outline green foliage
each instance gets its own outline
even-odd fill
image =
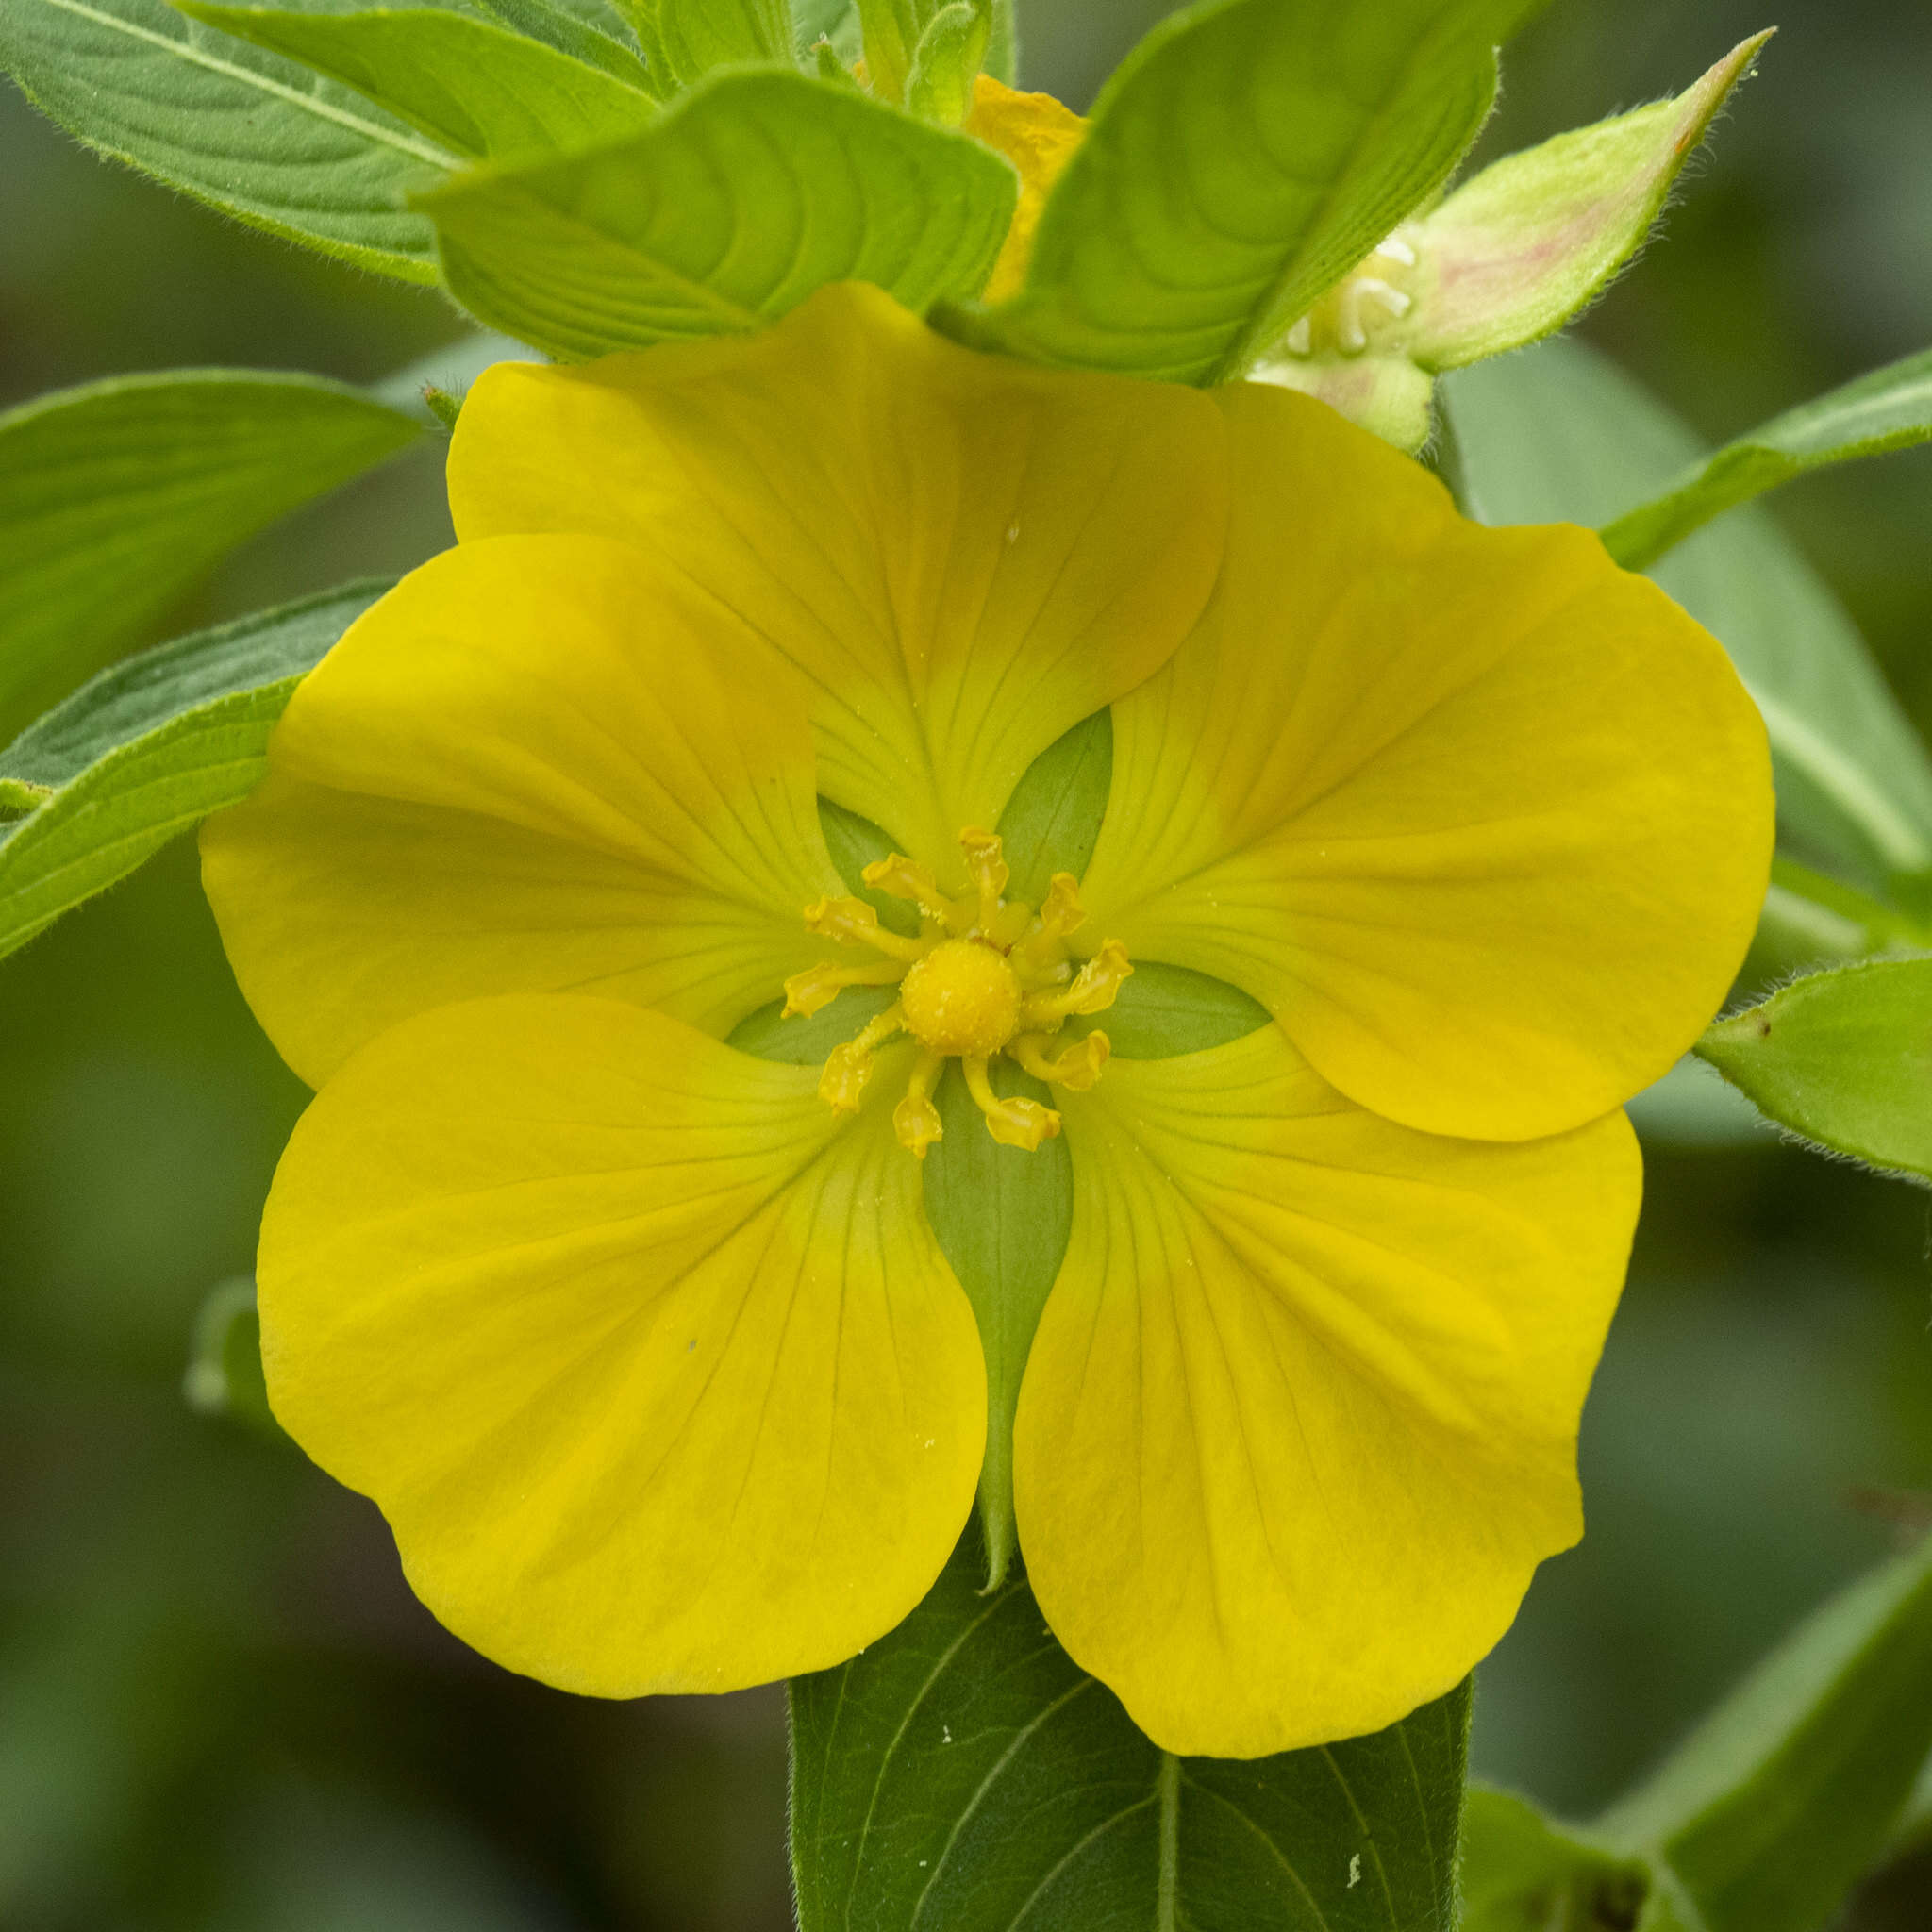
[[[949,125],[958,125],[972,109],[975,84],[987,52],[992,21],[991,0],[954,0],[933,16],[921,38],[907,80],[907,104],[920,117]]]
[[[1157,27],[1108,83],[1093,109],[1091,130],[1048,201],[1023,291],[1001,308],[949,319],[965,339],[1041,360],[1202,384],[1241,375],[1319,295],[1442,184],[1481,127],[1495,95],[1494,44],[1537,8],[1537,0],[1396,0],[1373,8],[1337,8],[1324,0],[1210,0]]]
[[[595,18],[588,20],[553,0],[475,0],[481,9],[525,36],[630,85],[660,97],[667,91],[658,75],[651,75],[637,53],[619,37],[621,25],[616,16],[594,5],[589,10]]]
[[[918,123],[854,91],[788,71],[736,69],[704,81],[640,136],[576,155],[473,173],[420,200],[436,224],[451,291],[479,317],[518,339],[572,358],[753,327],[784,312],[824,283],[851,278],[877,283],[913,310],[977,289],[989,271],[1012,216],[1018,183],[1008,162],[963,135]]]
[[[192,21],[159,0],[8,0],[0,8],[0,64],[38,107],[84,143],[245,222],[385,275],[431,284],[437,275],[430,225],[402,205],[407,191],[437,177],[454,163],[451,156],[340,85]]]
[[[235,371],[194,371],[116,378],[43,397],[0,417],[0,731],[11,731],[131,642],[227,551],[284,514],[417,441],[425,432],[416,421],[359,391],[317,377]]]
[[[27,816],[0,825],[0,956],[14,950],[63,913],[131,872],[160,846],[209,812],[246,797],[264,769],[268,735],[298,680],[386,586],[364,582],[177,641],[105,672],[0,752],[0,804],[27,808]]]
[[[796,53],[796,35],[788,0],[623,0],[651,69],[670,87],[687,88],[717,65],[755,62],[792,62]]]
[[[1049,1634],[1023,1578],[983,1594],[984,1559],[971,1530],[933,1591],[903,1626],[842,1667],[793,1681],[792,1849],[802,1932],[1450,1932],[1468,1714],[1466,1687],[1376,1736],[1248,1762],[1169,1757],[1141,1736],[1108,1690],[1081,1672]]]
[[[527,37],[447,9],[377,10],[342,14],[217,6],[179,0],[180,10],[232,36],[295,59],[346,85],[458,154],[480,159],[590,143],[635,132],[655,117],[655,103],[639,89]]]
[[[1643,568],[1723,511],[1812,470],[1851,459],[1886,453],[1932,440],[1932,349],[1873,372],[1783,414],[1724,446],[1674,483],[1670,491],[1624,514],[1603,531],[1606,546],[1626,567]]]
[[[1776,770],[1780,826],[1801,854],[1815,854],[1869,884],[1932,866],[1932,764],[1836,599],[1795,549],[1760,512],[1746,510],[1695,536],[1651,575],[1724,642],[1766,719]],[[1441,386],[1467,505],[1482,520],[1497,524],[1568,521],[1601,526],[1656,492],[1703,454],[1690,432],[1633,380],[1584,345],[1560,340],[1459,372]]]
[[[1833,1600],[1764,1661],[1651,1778],[1582,1833],[1546,1822],[1521,1801],[1496,1792],[1472,1791],[1464,1833],[1465,1932],[1596,1932],[1633,1925],[1642,1932],[1818,1932],[1889,1840],[1932,1744],[1932,1541],[1873,1573]]]
[[[1932,1182],[1932,958],[1871,960],[1813,974],[1786,986],[1767,1000],[1709,1027],[1695,1050],[1766,1113],[1821,1147]]]

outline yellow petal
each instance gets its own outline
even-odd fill
[[[1667,1070],[1720,1006],[1754,928],[1768,872],[1773,825],[1768,754],[1761,724],[1720,646],[1653,585],[1614,569],[1593,536],[1571,527],[1485,529],[1457,517],[1442,488],[1407,459],[1307,399],[1243,384],[1216,392],[1230,422],[1237,506],[1226,570],[1211,615],[1161,675],[1115,708],[1112,798],[1083,891],[1091,932],[1118,938],[1131,956],[1190,966],[1238,984],[1264,1003],[1323,1075],[1365,1107],[1423,1130],[1508,1140],[1562,1131],[1606,1113]]]
[[[447,1008],[405,1023],[353,1057],[305,1114],[284,1156],[265,1214],[259,1269],[264,1358],[275,1412],[318,1463],[379,1504],[393,1528],[410,1583],[448,1628],[504,1665],[584,1694],[718,1690],[832,1665],[899,1623],[938,1575],[971,1509],[984,1443],[985,1379],[974,1320],[920,1213],[917,1167],[893,1141],[888,1106],[842,1127],[815,1097],[815,1071],[755,1060],[655,1013],[605,1000],[529,995]]]
[[[981,298],[991,304],[1017,292],[1024,281],[1039,223],[1049,193],[1086,136],[1089,124],[1049,93],[1016,92],[984,74],[977,80],[973,106],[963,125],[967,132],[1008,157],[1020,175],[1020,197],[1008,233]]]
[[[571,370],[505,363],[483,375],[467,399],[449,462],[452,510],[462,540],[515,531],[586,530],[622,539],[683,571],[808,675],[825,795],[882,825],[904,853],[957,869],[959,827],[994,824],[1021,773],[1051,741],[1163,663],[1203,608],[1220,561],[1227,516],[1223,428],[1213,403],[1195,391],[1108,376],[1040,370],[950,344],[870,287],[826,288],[767,331],[622,356]]]
[[[1174,1753],[1251,1757],[1376,1730],[1457,1682],[1507,1628],[1537,1563],[1580,1535],[1574,1450],[1579,1412],[1622,1281],[1641,1186],[1636,1142],[1621,1114],[1558,1139],[1507,1147],[1420,1136],[1355,1108],[1320,1080],[1272,1026],[1211,1052],[1156,1061],[1114,1061],[1092,1092],[1058,1094],[1074,1156],[1075,1200],[1070,1246],[1031,1349],[1017,1412],[1015,1480],[1020,1541],[1043,1613],[1074,1659],[1114,1690],[1147,1734]]]
[[[209,822],[203,834],[204,878],[242,989],[277,1047],[315,1085],[358,1045],[407,1015],[454,1001],[509,991],[585,991],[651,1005],[721,1036],[824,952],[800,924],[803,904],[841,886],[819,832],[808,722],[791,679],[744,675],[758,647],[736,623],[658,565],[604,539],[562,536],[504,539],[460,546],[414,573],[359,621],[298,691],[271,741],[271,777],[252,801]]]

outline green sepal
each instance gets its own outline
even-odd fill
[[[27,817],[0,824],[0,957],[17,948],[64,913],[131,872],[168,841],[212,811],[245,798],[265,770],[268,737],[298,681],[388,585],[369,580],[162,645],[102,673],[0,753],[0,778],[42,795]]]
[[[1686,473],[1663,494],[1622,515],[1601,532],[1607,547],[1626,568],[1642,569],[1724,511],[1820,467],[1892,452],[1932,440],[1932,349],[1867,374],[1732,441]]]
[[[1078,880],[1085,873],[1099,836],[1111,781],[1113,739],[1111,708],[1104,708],[1068,730],[1033,761],[1015,788],[996,825],[1009,871],[1008,894],[1037,907],[1044,900],[1056,873],[1066,872]]]
[[[203,4],[205,0],[174,0],[181,11],[229,35],[301,62],[360,93],[458,155],[478,159],[575,147],[621,137],[651,123],[658,109],[649,93],[525,36],[444,8],[382,9],[341,14]]]
[[[248,225],[380,275],[425,285],[438,280],[431,225],[403,205],[406,192],[449,171],[457,158],[346,89],[280,57],[249,47],[184,16],[161,0],[8,0],[0,8],[0,63],[34,105],[94,152],[136,169]]]
[[[1466,1758],[1469,1691],[1466,1684],[1382,1733],[1249,1761],[1170,1757],[1142,1736],[1107,1688],[1082,1673],[1053,1638],[1023,1576],[985,1590],[986,1558],[974,1525],[926,1598],[900,1627],[842,1666],[792,1681],[791,1850],[801,1932],[1014,1932],[1014,1928],[1186,1927],[1194,1932],[1323,1927],[1327,1932],[1454,1932],[1455,1858]]]
[[[987,53],[992,21],[991,0],[953,0],[933,16],[921,38],[907,80],[907,104],[911,111],[927,120],[948,126],[959,126],[972,109],[975,84]]]
[[[1017,176],[1006,159],[961,133],[923,123],[849,88],[786,68],[719,70],[678,99],[639,136],[569,156],[474,170],[419,201],[436,224],[450,291],[482,321],[561,358],[573,358],[762,326],[830,281],[870,280],[916,312],[981,286],[1003,242],[1017,201]]]
[[[882,925],[909,937],[918,937],[921,927],[918,909],[912,904],[866,885],[862,875],[865,866],[891,858],[895,849],[887,834],[873,822],[822,796],[818,801],[821,829],[834,866],[852,892],[874,908]]]
[[[1707,1030],[1695,1050],[1772,1118],[1823,1149],[1891,1172],[1932,1183],[1932,957],[1870,960],[1809,975]]]
[[[249,371],[198,370],[113,378],[39,398],[0,416],[0,737],[8,736],[142,636],[226,553],[282,516],[420,441],[426,432],[419,420],[348,386],[312,376]]]

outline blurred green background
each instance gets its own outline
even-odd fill
[[[610,1705],[572,1699],[492,1669],[446,1638],[408,1594],[381,1519],[285,1446],[188,1408],[180,1386],[192,1315],[210,1285],[250,1266],[256,1216],[281,1141],[304,1101],[232,990],[186,843],[0,968],[0,1926],[10,1932],[195,1927],[197,1932],[595,1932],[595,1928],[780,1928],[791,1923],[782,1839],[786,1766],[780,1693]],[[1581,1815],[1638,1771],[1794,1618],[1890,1545],[1932,1491],[1932,1363],[1926,1196],[1778,1147],[1653,1155],[1636,1267],[1584,1424],[1588,1540],[1542,1572],[1516,1629],[1480,1675],[1477,1769]],[[1690,179],[1663,239],[1584,325],[1715,440],[1867,367],[1932,342],[1932,9],[1899,0],[1561,0],[1514,48],[1491,154],[1680,88],[1751,29],[1784,29]],[[0,403],[116,371],[201,363],[304,368],[375,379],[462,332],[441,300],[335,270],[93,160],[0,88]],[[1923,727],[1932,716],[1932,451],[1814,479],[1776,500],[1774,512],[1846,599]],[[434,457],[400,463],[251,546],[167,626],[173,632],[363,572],[401,569],[448,541]],[[1079,104],[1160,7],[1147,0],[1023,0],[1025,80]],[[1932,1867],[1922,1860],[1859,1902],[1860,1927],[1932,1925]]]

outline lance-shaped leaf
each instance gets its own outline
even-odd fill
[[[783,313],[827,281],[874,281],[915,311],[981,285],[996,255],[1016,205],[1017,180],[1008,162],[964,135],[920,123],[857,92],[789,71],[723,71],[683,97],[645,132],[617,144],[521,167],[477,170],[421,203],[437,224],[450,289],[477,316],[521,340],[574,358],[752,327]]]
[[[1494,44],[1538,7],[1539,0],[1388,0],[1374,7],[1335,7],[1330,0],[1210,0],[1157,27],[1102,90],[1087,138],[1047,203],[1023,291],[1000,308],[950,320],[963,337],[1044,360],[1198,384],[1242,375],[1280,334],[1444,181],[1486,119],[1495,92]]]
[[[752,62],[792,62],[796,52],[794,25],[788,0],[622,0],[652,70],[675,87],[689,87],[716,66]]]
[[[1275,1927],[1342,1932],[1451,1932],[1468,1710],[1466,1687],[1375,1736],[1252,1761],[1171,1757],[1138,1732],[1109,1690],[1079,1671],[1046,1629],[1024,1579],[982,1595],[985,1560],[971,1531],[932,1592],[903,1626],[841,1668],[793,1681],[792,1853],[802,1932],[1121,1932],[1142,1927],[1239,1932]]]
[[[1798,979],[1761,1003],[1710,1026],[1695,1049],[1767,1114],[1816,1144],[1877,1167],[1932,1181],[1932,957],[1863,961]]]
[[[1729,442],[1688,473],[1670,491],[1614,520],[1602,533],[1607,549],[1628,568],[1642,569],[1724,510],[1815,469],[1932,441],[1932,349],[1870,373]]]
[[[1785,836],[1870,885],[1932,867],[1932,764],[1848,618],[1816,573],[1761,512],[1747,508],[1692,538],[1654,570],[1655,579],[1724,642],[1766,719],[1776,769],[1780,824]],[[1581,343],[1558,340],[1457,372],[1441,388],[1470,512],[1491,524],[1571,521],[1600,527],[1656,492],[1705,454],[1696,437],[1640,385]]]
[[[0,956],[17,948],[65,912],[126,874],[171,839],[212,811],[246,797],[265,769],[267,739],[296,684],[387,585],[366,581],[159,646],[101,675],[0,752],[0,810],[27,814],[0,825]]]
[[[0,730],[12,730],[128,645],[226,551],[286,513],[415,442],[425,433],[420,423],[356,390],[316,377],[252,372],[194,371],[116,378],[43,397],[0,417]]]
[[[180,10],[229,35],[304,63],[353,89],[458,155],[480,159],[581,145],[638,131],[656,116],[655,103],[639,89],[531,39],[471,17],[441,8],[328,13],[203,5],[178,0]]]
[[[1660,1888],[1681,1892],[1692,1908],[1684,1921],[1711,1932],[1817,1932],[1885,1843],[1932,1745],[1932,1542],[1876,1570],[1830,1602],[1769,1657],[1646,1783],[1596,1822],[1591,1835],[1657,1867]]]
[[[0,61],[35,105],[92,149],[140,170],[242,221],[386,275],[424,284],[437,280],[431,227],[403,204],[408,190],[439,177],[455,163],[449,153],[336,82],[194,22],[159,0],[8,0],[0,8]]]

